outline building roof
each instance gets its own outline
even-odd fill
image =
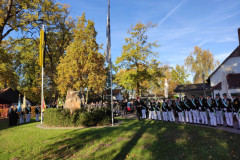
[[[213,73],[209,76],[208,81],[208,83],[212,75],[214,75],[214,72],[215,74],[218,70],[219,69],[220,69],[223,64],[229,59],[235,57],[240,57],[240,46],[238,46],[224,61],[219,65],[217,69],[215,69]]]
[[[226,77],[228,84],[229,89],[240,89],[240,73],[230,73],[232,74],[228,74]]]
[[[0,102],[1,104],[5,104],[18,103],[19,95],[20,93],[20,98],[22,102],[23,96],[17,89],[7,88],[6,89],[0,90]]]
[[[199,83],[201,84],[192,84],[182,85],[178,85],[174,90],[174,92],[182,92],[197,91],[203,91],[204,89],[204,83]],[[210,90],[210,85],[207,83],[205,83],[205,86],[206,90]]]
[[[219,82],[219,83],[211,88],[214,90],[221,90],[222,88],[222,82]]]

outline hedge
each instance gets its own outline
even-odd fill
[[[71,127],[90,126],[96,126],[109,124],[111,119],[108,110],[103,108],[101,109],[97,109],[91,112],[87,112],[86,110],[81,110],[79,109],[75,110],[71,113],[69,109],[55,108],[48,108],[45,110],[43,122],[48,126],[63,127]]]

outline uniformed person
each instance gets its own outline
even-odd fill
[[[145,101],[141,101],[142,111],[142,118],[146,119],[146,106],[147,108]]]
[[[164,97],[162,105],[163,119],[164,121],[168,121],[168,103],[166,103],[166,99]]]
[[[215,101],[216,105],[216,113],[217,123],[218,125],[222,125],[223,127],[223,114],[222,107],[223,109],[222,103],[222,99],[220,98],[220,94],[219,93],[217,94],[216,95]]]
[[[238,97],[237,99],[237,94],[233,93],[231,95],[233,100],[232,103],[234,111],[234,113],[239,123],[239,125],[237,129],[240,130],[240,101]],[[240,94],[239,95],[240,97]]]
[[[188,96],[184,96],[184,101],[183,102],[185,110],[186,122],[188,123],[192,123],[192,116],[191,109],[192,111],[191,105],[191,101],[186,97]]]
[[[175,103],[175,108],[178,114],[179,120],[179,122],[185,123],[184,112],[184,107],[182,102],[181,102],[179,97],[177,97],[175,102],[174,105]]]
[[[217,126],[216,117],[216,111],[215,113],[216,104],[215,100],[211,98],[211,95],[208,95],[207,98],[208,112],[209,110],[210,124],[211,126],[216,127]]]
[[[142,117],[142,110],[140,101],[139,97],[137,97],[137,101],[135,102],[137,113],[138,120],[140,121]]]
[[[31,110],[30,105],[28,105],[25,110],[26,116],[26,123],[30,122],[31,112]]]
[[[191,99],[192,105],[191,103],[192,108],[193,122],[195,124],[199,124],[199,117],[198,112],[199,102],[195,97],[195,95],[192,95],[192,101]]]
[[[156,120],[157,119],[157,115],[156,104],[155,100],[152,100],[151,102],[151,106],[153,109],[152,115],[152,119]]]
[[[39,106],[36,106],[35,110],[36,120],[38,123],[39,119],[39,112],[40,114]]]
[[[161,105],[160,101],[157,101],[156,105],[157,117],[158,120],[162,120],[161,111]]]
[[[199,101],[199,107],[200,115],[202,122],[203,126],[204,124],[207,125],[208,125],[208,120],[207,115],[206,111],[207,113],[207,100],[202,96],[204,95],[200,94]]]
[[[232,113],[233,109],[232,108],[231,99],[227,98],[227,93],[224,93],[223,96],[224,98],[222,99],[223,109],[225,113],[226,123],[227,121],[227,126],[233,128],[233,117]]]

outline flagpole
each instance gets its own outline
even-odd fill
[[[114,126],[114,122],[113,111],[113,101],[112,88],[112,61],[110,58],[110,72],[111,86],[111,106],[112,120],[112,126]]]
[[[42,80],[41,93],[41,125],[43,121],[43,90],[44,76],[44,66],[42,63]],[[42,28],[44,32],[44,25],[42,25]],[[42,54],[42,56],[43,56],[43,55]]]

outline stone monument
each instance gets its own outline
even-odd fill
[[[67,93],[65,104],[64,108],[66,108],[70,109],[71,112],[76,109],[78,109],[84,106],[84,95],[79,92],[81,91],[74,91],[68,90]]]

